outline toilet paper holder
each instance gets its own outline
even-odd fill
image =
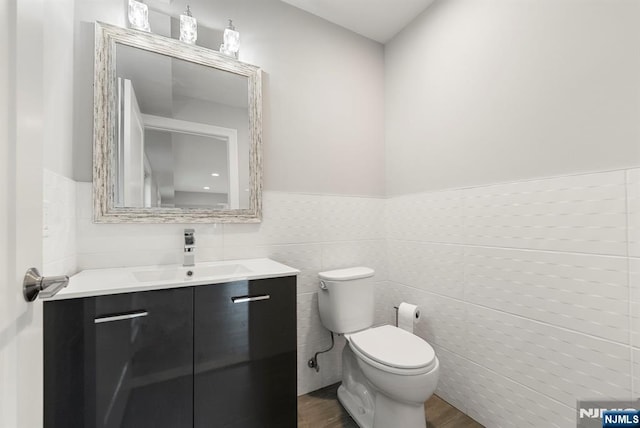
[[[393,307],[395,311],[395,326],[398,327],[398,315],[399,307],[397,306],[393,306]],[[418,310],[415,315],[416,319],[419,318],[420,314],[420,311]]]

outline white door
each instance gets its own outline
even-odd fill
[[[22,298],[21,284],[26,269],[31,266],[42,268],[42,208],[43,88],[44,80],[42,69],[43,56],[42,17],[36,14],[43,9],[38,1],[9,0],[0,2],[0,428],[42,428],[42,304],[37,302],[28,304]]]

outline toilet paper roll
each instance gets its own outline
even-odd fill
[[[418,322],[420,318],[420,311],[417,305],[413,305],[402,301],[398,308],[398,327],[407,331],[413,333],[414,328],[414,324]]]

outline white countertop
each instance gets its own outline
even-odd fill
[[[290,276],[300,274],[299,270],[265,258],[260,259],[235,260],[199,263],[192,267],[184,267],[176,265],[148,266],[86,270],[72,276],[68,286],[53,296],[42,300],[47,301],[59,300],[163,289],[203,285],[245,280],[251,280]],[[237,272],[214,275],[198,275],[199,271],[211,271],[217,268],[233,267],[238,266],[244,267]],[[156,276],[163,276],[161,272],[169,272],[168,276],[178,276],[173,278],[141,281],[137,278],[146,274],[151,277]],[[186,276],[189,269],[194,273],[192,277]]]

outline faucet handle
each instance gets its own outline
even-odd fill
[[[193,229],[184,229],[185,246],[191,246],[195,245],[195,230]]]

